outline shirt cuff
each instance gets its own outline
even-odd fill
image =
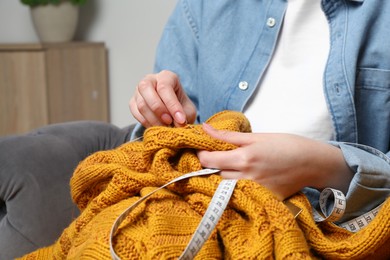
[[[143,124],[137,123],[134,128],[130,136],[130,140],[128,141],[136,140],[134,139],[141,138],[143,136],[145,129],[146,128],[141,125]]]
[[[368,212],[385,201],[390,194],[390,158],[380,151],[368,146],[341,142],[331,142],[329,143],[341,149],[347,164],[354,173],[354,176],[350,184],[346,197],[346,210],[344,216],[338,222],[344,222],[360,216]],[[314,207],[318,207],[319,191],[308,188],[303,191]]]

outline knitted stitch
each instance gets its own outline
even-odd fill
[[[202,131],[199,125],[184,128],[152,127],[145,131],[143,142],[129,142],[113,150],[98,152],[90,156],[79,164],[71,180],[71,191],[73,199],[82,212],[64,231],[56,243],[26,255],[21,259],[111,259],[109,248],[109,237],[111,228],[116,218],[130,205],[143,196],[184,173],[199,170],[201,166],[196,155],[196,150],[224,150],[235,149],[233,145],[211,138]],[[296,220],[284,204],[265,188],[251,180],[239,180],[230,201],[215,230],[197,255],[195,259],[310,259],[315,258],[338,259],[383,259],[390,256],[390,200],[388,199],[376,217],[367,227],[356,233],[351,233],[330,223],[316,224],[313,219],[309,202],[304,195],[299,193],[289,200],[303,210]],[[113,241],[116,253],[123,259],[177,259],[183,251],[200,221],[221,179],[219,175],[216,174],[204,177],[195,177],[173,184],[151,196],[132,211],[120,226]],[[207,121],[215,128],[233,131],[250,132],[250,126],[247,120],[240,112],[224,111],[213,116]]]

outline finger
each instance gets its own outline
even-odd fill
[[[220,171],[219,174],[222,178],[227,179],[243,179],[243,175],[242,173],[238,171],[224,170],[222,171]]]
[[[183,104],[180,102],[179,97],[183,95],[183,90],[179,79],[176,74],[169,71],[162,71],[158,76],[158,80],[156,90],[163,103],[164,103],[166,108],[169,112],[176,124],[181,125],[186,124],[187,120],[186,115],[183,108]]]
[[[153,77],[149,76],[140,82],[137,88],[139,95],[143,98],[141,103],[141,98],[137,97],[138,104],[141,105],[143,101],[147,105],[148,109],[144,107],[142,108],[146,111],[150,114],[150,110],[155,116],[153,117],[158,118],[157,122],[158,121],[169,126],[172,122],[172,118],[169,114],[169,112],[156,90],[157,80]],[[140,107],[139,110],[143,112]]]
[[[188,98],[183,104],[183,109],[184,109],[187,121],[187,123],[193,124],[195,122],[197,113],[196,110],[196,108],[193,102]]]
[[[149,118],[149,120],[142,115],[138,110],[132,110],[132,114],[136,120],[140,123],[146,128],[147,128],[158,125],[162,125],[161,123],[154,121]]]
[[[253,134],[249,133],[245,133],[237,132],[232,131],[218,130],[214,128],[210,125],[206,123],[203,123],[202,129],[209,135],[214,138],[233,144],[237,146],[241,146],[248,145],[253,143]]]
[[[144,119],[143,123],[140,121],[143,126],[147,127],[163,125],[166,124],[160,120],[149,107],[141,95],[137,95],[135,98],[136,108],[139,114],[141,115],[140,119],[142,120],[142,116]]]
[[[265,181],[266,182],[259,182],[259,181],[255,176],[250,174],[246,174],[240,171],[227,170],[219,171],[219,175],[224,179],[234,179],[238,180],[245,179],[254,181],[260,184],[264,187],[266,188],[273,193],[278,200],[282,201],[292,195],[288,192],[288,188],[287,190],[279,186],[274,183]]]
[[[226,151],[198,151],[197,155],[199,159],[202,166],[208,168],[216,168],[222,170],[227,170],[244,171],[246,163],[251,158],[245,158],[241,152],[239,147],[237,149]]]
[[[192,101],[188,98],[185,102],[182,103],[185,117],[186,118],[185,123],[185,125],[188,124],[192,124],[195,122],[196,118],[196,108]],[[184,125],[182,124],[180,124],[175,121],[174,122],[175,126],[178,127],[183,127]]]
[[[142,124],[146,128],[150,126],[148,122],[146,120],[138,110],[137,105],[135,100],[135,96],[134,96],[130,99],[129,103],[129,107],[132,114],[135,119]]]

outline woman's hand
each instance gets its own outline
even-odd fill
[[[140,81],[132,98],[129,103],[130,110],[134,117],[145,127],[160,125],[169,125],[174,124],[177,126],[182,126],[187,123],[192,123],[195,121],[196,113],[196,109],[193,103],[185,93],[178,77],[175,73],[168,71],[161,71],[160,73],[147,75],[144,79]]]
[[[206,133],[213,137],[236,145],[238,148],[228,151],[199,151],[198,154],[202,166],[210,168],[216,168],[221,170],[220,174],[223,178],[232,179],[250,179],[268,188],[281,200],[285,199],[307,186],[319,189],[330,187],[346,192],[353,176],[352,172],[347,165],[340,149],[329,144],[290,134],[266,134],[244,133],[214,130],[211,126],[204,124],[203,129]]]

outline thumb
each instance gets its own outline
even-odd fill
[[[214,128],[210,125],[206,123],[203,123],[202,128],[205,133],[212,137],[226,142],[237,146],[244,146],[253,143],[253,141],[250,133],[245,133],[230,131],[222,130],[218,130]]]

